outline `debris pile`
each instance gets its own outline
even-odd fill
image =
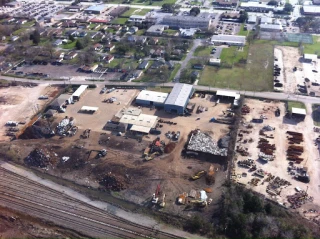
[[[205,180],[206,178],[206,183],[209,185],[211,185],[215,183],[214,168],[214,167],[215,166],[211,165],[207,174],[206,173],[206,177]]]
[[[52,165],[57,157],[57,155],[52,153],[45,149],[43,149],[35,148],[25,159],[25,163],[29,166],[37,167],[41,168],[45,168],[50,165]]]
[[[250,113],[250,109],[248,105],[244,104],[242,108],[241,107],[241,111],[242,115],[246,115],[246,114]]]
[[[56,133],[60,136],[66,136],[68,131],[72,127],[74,122],[73,123],[73,118],[69,118],[67,117],[65,118],[60,122],[56,128]]]
[[[313,197],[309,196],[308,195],[305,191],[302,191],[298,192],[293,195],[291,195],[287,196],[287,199],[290,204],[291,204],[291,208],[295,209],[299,208],[304,204],[309,202],[313,202]]]
[[[120,191],[126,189],[126,184],[125,180],[121,178],[116,176],[116,175],[109,172],[109,173],[105,175],[99,183],[105,187],[107,189],[114,191]]]
[[[249,168],[253,168],[251,167],[255,166],[255,164],[253,160],[254,159],[252,159],[248,158],[250,159],[238,161],[237,164],[242,167]]]
[[[168,144],[167,144],[164,149],[164,152],[167,153],[171,153],[174,149],[176,146],[176,144],[172,142]]]
[[[272,195],[280,195],[281,193],[281,189],[282,187],[286,187],[291,185],[291,183],[286,180],[282,179],[281,178],[277,176],[278,177],[272,176],[270,173],[268,177],[266,180],[263,181],[268,182],[269,180],[269,183],[266,190],[267,192],[268,193]]]
[[[162,119],[158,119],[160,120],[157,122],[162,123],[163,123],[171,125],[177,125],[177,123],[170,121],[166,121]]]
[[[262,130],[265,131],[271,131],[275,130],[275,128],[270,126],[271,125],[267,125],[263,127]]]
[[[225,148],[220,148],[216,142],[215,143],[212,137],[204,133],[203,133],[199,130],[195,130],[191,132],[191,136],[187,147],[187,150],[191,150],[193,151],[207,153],[220,156],[227,156],[227,149]]]

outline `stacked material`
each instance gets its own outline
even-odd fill
[[[212,137],[206,134],[201,132],[200,130],[196,130],[191,133],[191,136],[188,144],[187,149],[193,151],[207,153],[219,156],[227,156],[227,149],[225,148],[220,148],[216,142],[212,139]]]

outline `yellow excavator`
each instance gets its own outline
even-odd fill
[[[149,161],[153,159],[158,155],[160,154],[157,152],[152,153],[150,156],[146,156],[145,159],[147,161]]]
[[[202,171],[197,172],[195,175],[190,177],[192,180],[196,180],[202,177],[203,175],[204,177],[205,171],[202,170]]]

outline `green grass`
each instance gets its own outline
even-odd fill
[[[163,31],[163,34],[165,34],[173,36],[178,32],[178,30],[168,29],[167,29]]]
[[[313,44],[303,44],[304,48],[304,53],[311,54],[315,54],[320,55],[320,37],[315,36],[311,36],[313,37]]]
[[[249,54],[247,64],[234,64],[233,68],[229,68],[210,66],[206,66],[202,73],[199,81],[199,85],[203,85],[216,87],[221,88],[228,88],[240,90],[263,91],[268,91],[273,90],[273,46],[269,44],[263,44],[255,43],[257,44],[252,44],[248,50]],[[227,54],[225,53],[224,59],[228,59],[228,62],[232,62],[234,56],[228,52],[229,58],[226,58]],[[234,57],[239,60],[239,55]]]
[[[134,12],[140,9],[136,8],[131,8],[125,12],[120,16],[123,17],[129,17],[134,14],[135,15],[137,14],[135,13]]]
[[[238,31],[238,35],[243,36],[247,36],[249,32],[248,30],[244,30],[244,24],[241,24],[241,27],[239,33]]]
[[[107,64],[108,67],[113,68],[120,64],[122,64],[122,68],[128,69],[130,68],[132,70],[137,68],[138,64],[136,60],[129,59],[125,58],[115,58],[111,63]]]
[[[235,63],[237,63],[241,60],[246,60],[248,56],[248,52],[249,46],[247,45],[243,47],[241,51],[239,51],[240,48],[236,46],[231,46],[227,48],[223,48],[220,56],[221,62],[231,65]]]
[[[28,22],[22,25],[25,27],[30,27],[34,25],[35,24],[35,20]]]
[[[267,44],[276,45],[285,46],[298,47],[299,45],[299,43],[295,42],[281,41],[277,41],[261,40],[255,40],[254,43],[261,44]]]
[[[320,111],[319,113],[318,109],[320,105],[318,104],[313,104],[312,107],[312,112],[313,110],[312,115],[313,121],[315,126],[320,126]]]
[[[174,78],[181,66],[181,64],[180,63],[176,63],[174,68],[171,73],[168,81],[169,82],[173,81]]]
[[[304,103],[295,101],[289,101],[287,102],[288,106],[288,109],[291,113],[292,109],[293,108],[299,108],[306,109],[306,107]]]
[[[71,49],[75,48],[76,42],[77,41],[74,41],[66,44],[62,44],[61,47],[64,49]]]
[[[14,31],[12,35],[17,36],[23,35],[21,34],[28,30],[27,28],[21,28],[19,29],[15,31]]]
[[[211,51],[213,48],[214,47],[200,46],[196,48],[194,52],[194,56],[210,56]]]
[[[145,31],[144,29],[141,29],[137,31],[135,35],[141,36],[142,35],[146,32]]]
[[[124,25],[128,20],[128,18],[121,18],[119,17],[111,21],[112,24],[117,24]]]

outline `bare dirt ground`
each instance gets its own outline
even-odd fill
[[[300,56],[298,48],[283,46],[276,46],[275,49],[275,54],[276,52],[279,59],[279,62],[283,62],[283,67],[279,65],[280,68],[284,69],[284,92],[290,93],[294,94],[297,90],[297,84],[305,85],[304,84],[304,77],[303,79],[304,74],[302,68],[302,64],[300,61]],[[294,72],[293,70],[294,66],[298,68],[298,70]],[[279,64],[276,62],[275,60],[275,64]]]
[[[131,100],[138,94],[138,90],[116,90],[110,93],[100,94],[101,88],[104,86],[100,86],[95,89],[89,89],[81,96],[81,100],[72,104],[68,105],[65,113],[61,113],[57,115],[57,122],[61,120],[66,116],[74,118],[77,126],[81,129],[87,129],[89,128],[94,131],[101,132],[105,132],[103,128],[107,121],[112,119],[114,115],[118,113],[122,109],[127,107],[131,104]],[[93,114],[80,113],[80,109],[84,106],[99,107],[99,110]],[[106,103],[102,101],[105,99],[107,99],[111,97],[116,97],[117,101],[113,103]]]
[[[19,213],[14,212],[8,209],[0,207],[0,232],[1,238],[55,238],[78,237],[82,237],[74,232],[62,229],[51,224],[48,224],[38,219],[33,218]]]
[[[176,126],[164,124],[160,138],[168,143],[170,141],[163,135],[168,131],[181,131],[181,136],[174,150],[169,154],[165,154],[150,161],[145,161],[142,155],[144,150],[156,136],[144,137],[141,142],[134,139],[117,136],[101,130],[104,124],[116,113],[132,100],[137,91],[122,92],[123,90],[106,95],[99,95],[100,89],[87,91],[80,101],[73,105],[69,105],[65,114],[75,118],[75,125],[79,126],[80,130],[75,136],[62,138],[56,136],[50,139],[22,140],[13,141],[9,147],[5,145],[1,146],[3,158],[13,157],[16,162],[23,163],[28,154],[36,148],[44,149],[45,154],[50,155],[50,163],[46,168],[38,170],[93,188],[105,188],[98,182],[109,173],[116,176],[123,190],[113,194],[117,197],[149,207],[154,207],[151,203],[151,197],[159,184],[161,195],[166,194],[166,207],[162,211],[187,217],[194,215],[200,211],[211,216],[217,205],[215,204],[221,195],[221,187],[226,177],[225,162],[213,156],[203,156],[196,158],[183,158],[181,154],[188,137],[189,132],[197,128],[209,133],[215,141],[229,132],[228,125],[208,122],[213,117],[218,118],[231,104],[220,104],[216,106],[210,95],[205,98],[196,97],[190,101],[196,104],[193,116],[187,117],[166,114],[163,110],[151,110],[145,107],[142,111],[149,114],[154,114],[166,120],[177,122]],[[176,204],[177,196],[184,192],[189,193],[191,189],[200,190],[204,188],[211,188],[214,193],[208,193],[208,197],[213,199],[213,203],[203,210],[193,207],[180,206]],[[215,185],[208,185],[203,177],[195,181],[190,181],[189,177],[202,170],[208,171],[211,165],[215,167]],[[83,105],[89,105],[85,102],[96,103],[89,106],[99,106],[101,114],[85,115],[77,113],[79,108]],[[116,96],[121,101],[121,105],[104,103],[100,102],[106,97]],[[88,139],[81,139],[80,134],[89,126],[92,131]],[[107,156],[99,159],[95,157],[101,148],[106,148],[108,152]],[[195,113],[198,104],[208,108],[205,112],[199,114]],[[63,161],[62,157],[69,157],[68,161]],[[59,114],[59,118],[64,118],[64,114]],[[83,147],[80,149],[73,146]],[[198,116],[202,119],[197,120]],[[106,141],[109,136],[110,140]]]
[[[319,187],[320,183],[319,170],[319,153],[314,141],[317,136],[313,129],[313,122],[311,116],[311,106],[307,106],[308,114],[303,122],[298,122],[293,119],[284,118],[285,107],[283,103],[277,102],[261,101],[248,99],[244,102],[252,109],[250,113],[243,116],[243,123],[248,124],[254,118],[259,118],[261,114],[267,117],[262,124],[251,123],[254,128],[248,129],[244,125],[240,126],[239,130],[249,130],[252,133],[244,134],[244,139],[253,139],[253,143],[247,143],[239,142],[239,135],[237,146],[248,148],[249,156],[241,156],[238,152],[236,155],[237,159],[236,164],[236,181],[243,184],[252,189],[281,204],[288,206],[287,196],[295,193],[295,187],[299,187],[303,190],[307,191],[314,199],[313,204],[320,205]],[[287,168],[289,166],[286,154],[288,148],[287,131],[293,131],[303,133],[304,142],[300,145],[304,147],[304,152],[301,157],[304,159],[301,164],[295,164],[299,167],[308,167],[308,171],[311,180],[309,185],[296,180],[288,173]],[[256,186],[248,183],[254,178],[259,178],[258,176],[254,176],[254,172],[251,172],[246,168],[237,165],[237,161],[247,159],[252,158],[257,165],[257,169],[261,169],[265,172],[270,173],[274,176],[288,181],[292,185],[282,187],[280,195],[271,195],[266,192],[268,182],[263,183],[262,177]],[[268,136],[272,136],[275,138],[266,138],[272,144],[276,147],[274,160],[266,163],[260,160],[258,156],[259,150],[257,147],[259,138],[265,138],[258,133],[266,124],[276,128],[274,131],[265,132]],[[280,117],[276,117],[274,113],[276,107],[280,107],[281,113]],[[247,173],[247,176],[243,177],[242,173]],[[303,208],[308,205],[307,205],[301,207]]]
[[[9,140],[9,138],[6,134],[7,127],[5,125],[7,121],[23,121],[27,123],[29,122],[32,116],[36,114],[37,110],[40,109],[50,101],[55,96],[59,89],[55,87],[49,87],[46,85],[41,85],[39,86],[31,87],[17,86],[13,86],[5,88],[0,88],[0,141]],[[39,95],[46,95],[50,98],[47,100],[38,100]],[[19,127],[20,129],[25,126],[21,125]]]

